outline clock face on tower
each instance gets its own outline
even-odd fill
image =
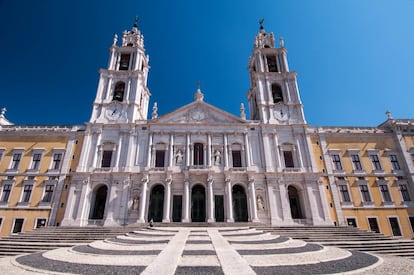
[[[120,118],[122,114],[122,106],[119,104],[114,103],[109,105],[108,105],[105,112],[105,115],[108,120],[116,120]]]

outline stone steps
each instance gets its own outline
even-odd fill
[[[27,253],[50,250],[65,247],[71,247],[83,243],[89,243],[98,240],[102,240],[120,235],[124,235],[129,232],[142,227],[45,227],[32,231],[9,236],[0,239],[0,257],[5,256],[12,256]]]
[[[298,239],[313,243],[318,243],[327,246],[334,246],[346,249],[350,249],[378,254],[384,254],[404,257],[414,259],[414,241],[412,240],[390,237],[377,233],[360,230],[353,227],[323,227],[299,226],[297,227],[260,227],[260,230],[276,235],[285,236],[290,237],[294,239]]]

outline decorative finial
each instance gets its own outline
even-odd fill
[[[194,99],[197,101],[203,101],[204,97],[203,93],[201,91],[201,87],[200,89],[201,83],[199,80],[197,83],[197,90],[195,94],[194,95]]]
[[[138,26],[139,17],[137,15],[135,18],[133,27],[137,28]]]
[[[240,106],[240,118],[244,120],[246,119],[246,117],[245,108],[243,103],[241,103]]]
[[[386,114],[387,115],[387,119],[393,119],[392,115],[390,111],[386,111],[385,115]]]
[[[152,113],[152,119],[154,119],[158,118],[158,112],[157,114],[158,109],[157,102],[155,102],[153,106]]]
[[[284,41],[283,37],[280,37],[279,39],[280,43],[280,47],[283,48],[284,48]]]
[[[263,18],[259,20],[260,28],[260,30],[264,30],[264,25],[263,27],[264,19]]]
[[[1,110],[0,116],[3,117],[4,117],[5,114],[7,110],[4,106]]]
[[[118,36],[119,35],[115,34],[113,40],[113,46],[116,46],[118,38]]]

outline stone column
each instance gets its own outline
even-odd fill
[[[95,140],[93,152],[93,155],[92,168],[100,167],[100,165],[98,165],[97,161],[100,145],[99,147],[100,143],[101,135],[101,131],[98,131],[94,133],[93,136]]]
[[[171,168],[173,167],[174,153],[173,146],[174,140],[174,136],[172,132],[170,135],[169,153],[169,167]]]
[[[277,134],[274,134],[274,141],[276,161],[276,171],[279,171],[282,167],[281,159],[280,150],[278,143],[278,139]]]
[[[228,150],[228,142],[227,135],[225,132],[224,137],[224,165],[225,169],[228,169],[229,165]]]
[[[142,179],[141,197],[139,213],[139,217],[138,222],[144,223],[145,222],[145,218],[147,194],[148,177],[148,175],[144,175]]]
[[[149,138],[148,150],[147,159],[147,168],[150,168],[151,167],[151,163],[152,149],[153,135],[154,134],[150,133]]]
[[[232,188],[231,181],[230,177],[226,177],[226,181],[227,199],[227,222],[234,222],[233,212],[232,195]]]
[[[120,132],[119,135],[119,139],[117,149],[117,153],[115,167],[119,168],[118,169],[118,171],[120,171],[119,167],[120,165],[120,161],[122,148],[123,144],[124,136],[124,132]]]
[[[280,198],[282,208],[283,222],[285,224],[292,224],[293,222],[291,214],[290,205],[288,197],[288,191],[284,183],[283,182],[279,182]]]
[[[183,213],[183,217],[182,222],[190,222],[189,216],[190,200],[190,193],[189,180],[187,177],[184,181],[184,196]]]
[[[212,153],[212,147],[211,149],[212,144],[211,140],[211,136],[212,135],[208,134],[207,139],[208,140],[207,145],[207,150],[208,148],[207,155],[207,163],[208,167],[211,167]]]
[[[214,215],[214,203],[213,184],[213,176],[211,175],[210,174],[207,181],[208,193],[208,204],[207,202],[208,208],[208,217],[207,222],[215,222]]]
[[[170,211],[171,193],[171,183],[172,179],[171,176],[167,176],[167,180],[166,178],[165,183],[166,190],[164,194],[164,214],[162,222],[169,223],[170,221]]]
[[[246,133],[244,133],[244,139],[245,153],[246,163],[246,167],[252,166],[251,165],[251,160],[250,151],[250,147],[248,138],[248,134]]]
[[[190,139],[190,134],[187,134],[186,139],[186,165],[187,167],[190,166],[190,152],[191,148]]]
[[[301,147],[301,143],[300,136],[298,136],[297,138],[296,136],[297,150],[297,154],[299,161],[300,168],[304,168],[303,157]]]
[[[249,177],[249,181],[250,199],[251,209],[252,213],[251,214],[251,221],[254,222],[259,222],[259,221],[257,213],[257,206],[255,188],[254,177],[252,176],[253,177]]]

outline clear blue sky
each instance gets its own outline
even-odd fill
[[[80,0],[62,1],[50,0],[36,1],[0,0],[0,106],[9,109],[5,117],[17,124],[81,124],[89,120],[98,81],[98,69],[106,68],[109,48],[114,34],[130,28],[136,15],[140,17],[139,27],[145,38],[145,44],[151,67],[148,86],[152,94],[151,105],[157,100],[160,116],[190,102],[200,80],[206,102],[238,116],[241,101],[247,106],[246,93],[250,85],[247,67],[255,36],[259,29],[258,20],[264,18],[266,31],[274,33],[276,37],[284,36],[291,71],[298,71],[298,83],[307,121],[313,126],[336,125],[376,126],[386,119],[385,111],[390,110],[395,118],[414,118],[414,0],[268,0],[208,1],[160,0],[144,1],[120,0],[116,1]]]

